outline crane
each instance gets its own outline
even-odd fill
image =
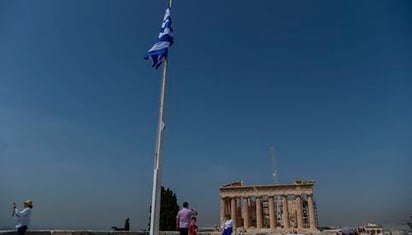
[[[273,179],[275,184],[278,184],[278,173],[276,168],[276,164],[275,151],[273,146],[271,146],[270,149],[270,153],[273,166],[273,169],[272,173]]]
[[[275,208],[277,221],[276,222],[277,225],[280,225],[282,220],[283,220],[283,208],[280,200],[281,200],[280,196],[276,194],[275,199]],[[276,162],[276,158],[274,146],[271,146],[270,149],[270,153],[273,169],[272,174],[274,182],[274,184],[278,184],[278,175]]]

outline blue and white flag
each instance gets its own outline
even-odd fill
[[[152,66],[153,67],[157,69],[167,57],[168,53],[168,48],[172,45],[174,41],[173,36],[173,30],[171,26],[171,19],[170,12],[171,12],[170,8],[167,8],[165,13],[160,32],[158,38],[158,40],[149,51],[145,53],[144,59],[151,59],[153,63]]]

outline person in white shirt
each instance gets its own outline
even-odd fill
[[[234,224],[231,218],[231,215],[230,214],[226,214],[226,218],[222,226],[222,235],[231,235],[234,229]]]
[[[31,216],[31,211],[33,207],[33,203],[31,200],[27,200],[25,201],[24,202],[24,209],[20,210],[17,208],[15,204],[14,203],[13,210],[13,215],[17,216],[18,218],[16,225],[17,231],[17,235],[24,235],[30,224]]]

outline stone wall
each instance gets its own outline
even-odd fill
[[[150,233],[146,232],[128,231],[129,232],[119,231],[108,231],[80,230],[31,230],[26,232],[26,235],[147,235]],[[265,232],[262,231],[258,232],[248,232],[246,233],[240,232],[232,235],[266,235],[270,234],[285,235],[305,235],[304,233],[292,234],[287,232],[275,233],[269,231]],[[221,235],[221,232],[215,231],[200,231],[197,235]],[[160,231],[159,235],[179,235],[179,232],[175,231]],[[0,231],[0,235],[16,235],[15,231],[9,230],[11,231]],[[311,235],[322,235],[318,232],[314,232],[316,233],[311,233]]]
[[[78,230],[31,230],[26,232],[26,235],[147,235],[150,233],[148,232],[126,231],[102,231],[86,230],[82,231]],[[179,235],[179,231],[160,231],[159,235]],[[204,232],[198,232],[198,235],[221,235],[221,233],[219,232],[208,231]],[[15,231],[9,230],[11,231],[0,231],[0,235],[16,235]]]

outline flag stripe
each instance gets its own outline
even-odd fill
[[[168,49],[174,42],[173,34],[173,30],[171,26],[172,21],[171,20],[170,12],[170,8],[167,8],[164,16],[160,32],[158,36],[158,39],[156,43],[148,50],[144,56],[144,59],[150,59],[152,62],[152,66],[156,69],[158,68],[167,57],[168,53]]]

